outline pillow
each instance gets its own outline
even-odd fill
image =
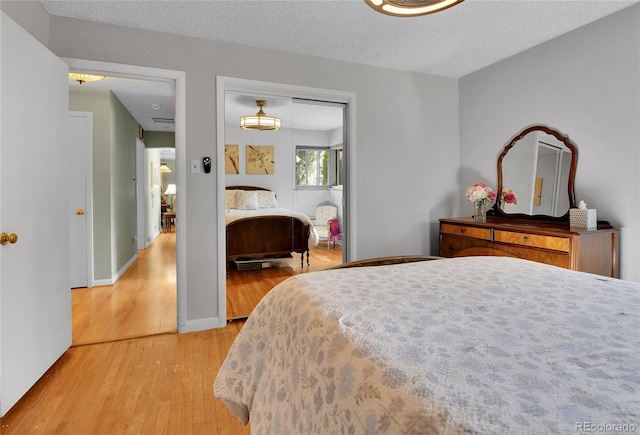
[[[258,208],[274,208],[278,206],[275,193],[271,191],[257,191]]]
[[[245,191],[239,190],[241,191],[237,191],[236,198],[237,203],[235,208],[242,210],[258,210],[258,196],[256,191]]]
[[[225,208],[228,209],[236,209],[237,207],[237,194],[238,190],[225,190]]]

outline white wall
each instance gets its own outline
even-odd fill
[[[49,15],[43,7],[38,2],[3,1],[0,2],[0,8],[9,16],[34,37],[40,41],[43,45],[48,47],[49,43]]]
[[[161,159],[160,157],[162,150],[161,148],[147,148],[145,151],[145,178],[144,182],[145,190],[145,204],[146,208],[145,219],[145,247],[149,246],[161,231],[161,189],[160,185],[154,185],[152,181],[153,174],[151,173],[152,162],[154,167],[159,169]]]
[[[357,115],[352,125],[357,135],[357,159],[351,179],[357,190],[354,201],[356,205],[357,249],[359,258],[406,254],[436,254],[438,245],[438,218],[458,214],[459,206],[456,189],[458,185],[458,80],[266,50],[58,17],[50,17],[50,49],[61,57],[84,59],[186,71],[186,161],[183,169],[186,173],[186,198],[181,199],[180,207],[186,207],[186,317],[187,321],[205,320],[217,316],[218,292],[216,287],[217,263],[216,244],[225,242],[217,240],[216,177],[189,173],[187,165],[190,160],[216,155],[216,125],[216,75],[355,92],[357,99]]]
[[[470,209],[463,196],[464,187],[483,180],[495,186],[497,182],[496,167],[497,156],[513,136],[527,126],[540,123],[553,127],[568,135],[577,146],[579,154],[575,188],[577,201],[584,200],[597,211],[598,219],[607,220],[621,230],[621,278],[640,282],[640,4],[627,9],[460,79],[460,174],[461,186],[457,198],[463,211]]]

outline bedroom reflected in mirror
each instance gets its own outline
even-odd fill
[[[342,263],[345,254],[346,226],[343,187],[347,180],[346,105],[339,103],[225,90],[224,142],[219,143],[220,158],[224,152],[225,163],[224,186],[224,250],[220,253],[226,260],[226,279],[227,319],[246,318],[254,309],[257,303],[277,284],[293,275],[319,271]],[[238,118],[254,111],[256,99],[269,99],[269,114],[282,120],[282,130],[269,132],[245,130],[238,125]],[[327,218],[318,212],[319,204],[334,203],[335,212]]]
[[[498,157],[498,198],[491,214],[506,217],[511,216],[526,219],[557,221],[568,220],[569,209],[575,207],[574,183],[578,154],[577,147],[568,137],[557,130],[543,125],[534,125],[523,130],[510,140]]]

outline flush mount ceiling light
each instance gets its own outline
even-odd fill
[[[266,100],[256,100],[256,104],[260,109],[256,115],[244,116],[240,118],[240,127],[249,130],[272,131],[279,130],[281,127],[281,122],[280,118],[269,116],[263,111],[263,107],[267,105]]]
[[[80,84],[96,81],[102,80],[106,78],[104,75],[91,74],[85,73],[69,72],[68,75],[69,78],[76,81]]]
[[[462,2],[464,0],[364,0],[368,5],[377,11],[392,16],[407,17],[425,15],[437,12],[448,8]]]

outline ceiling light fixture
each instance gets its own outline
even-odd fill
[[[281,119],[279,118],[266,115],[262,108],[267,105],[267,100],[256,100],[256,104],[260,109],[256,115],[244,116],[240,118],[240,128],[251,130],[270,131],[278,130],[282,127]]]
[[[377,11],[388,15],[402,17],[408,17],[425,15],[437,12],[448,8],[462,2],[464,0],[364,0],[368,5]]]
[[[102,75],[84,73],[71,72],[67,73],[69,78],[77,82],[81,85],[84,83],[102,80],[106,78],[106,76]]]
[[[161,161],[160,170],[161,173],[172,173],[172,171],[170,167],[163,161]]]

